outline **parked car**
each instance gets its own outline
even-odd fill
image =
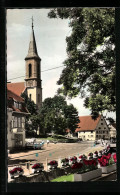
[[[37,140],[35,139],[29,139],[31,140],[27,140],[25,146],[27,148],[36,149],[40,149],[44,146],[44,142],[42,141],[37,142]]]
[[[33,147],[35,149],[41,149],[42,148],[44,144],[41,142],[34,142]]]

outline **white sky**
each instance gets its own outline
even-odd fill
[[[46,16],[49,11],[49,9],[8,9],[7,12],[7,80],[10,80],[12,82],[20,82],[24,81],[25,71],[25,57],[27,56],[30,38],[31,32],[31,19],[33,15],[34,21],[34,30],[37,47],[38,55],[42,59],[41,64],[41,71],[42,71],[63,65],[63,61],[67,58],[66,49],[66,36],[70,35],[71,31],[70,27],[68,25],[69,21],[68,19],[64,20],[58,19],[51,19]],[[63,67],[61,67],[56,69],[43,72],[41,72],[42,85],[43,91],[43,100],[48,97],[53,97],[56,93],[59,86],[55,84],[58,80],[62,71]],[[84,100],[78,97],[71,100],[72,101],[68,100],[68,103],[71,103],[78,109],[79,115],[90,115],[90,110],[83,107]],[[111,113],[111,117],[112,115],[115,119],[115,115]],[[12,79],[17,77],[21,77],[22,78]]]

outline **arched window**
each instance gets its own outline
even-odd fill
[[[30,101],[32,99],[32,95],[30,93],[29,95]]]
[[[32,66],[33,65],[29,64],[29,77],[33,76],[32,75]]]

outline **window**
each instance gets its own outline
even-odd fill
[[[40,94],[38,94],[38,102],[40,102]]]
[[[33,65],[29,64],[29,77],[33,76],[32,75],[32,66]]]
[[[103,125],[103,123],[100,124]]]
[[[93,133],[93,131],[90,132]]]
[[[14,117],[13,127],[16,128],[17,126],[17,117]]]
[[[37,68],[38,79],[40,76],[40,65],[38,63]]]
[[[98,128],[101,129],[101,127]]]
[[[93,137],[93,135],[90,136]]]
[[[22,127],[22,122],[21,117],[14,117],[13,126],[13,128]]]
[[[106,129],[106,127],[103,128]]]
[[[30,93],[29,97],[31,101],[32,98],[32,95]]]
[[[19,109],[23,108],[22,107],[21,103],[19,103]]]
[[[22,122],[20,116],[18,119],[18,127],[22,127]]]

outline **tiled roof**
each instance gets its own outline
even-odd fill
[[[24,99],[11,91],[7,89],[7,100],[13,99],[17,101],[17,102],[24,103]],[[8,102],[8,107],[11,108],[13,109],[11,110],[22,113],[24,112],[25,113],[29,113],[27,109],[23,103],[21,109],[17,108],[12,104],[9,104]]]
[[[11,91],[17,95],[20,96],[22,92],[23,93],[25,89],[25,82],[19,82],[17,83],[7,83],[7,89]]]
[[[7,98],[8,100],[12,98],[17,101],[20,102],[24,102],[24,99],[13,92],[7,89]]]
[[[100,115],[96,120],[92,119],[92,117],[90,116],[79,116],[80,123],[78,124],[78,128],[74,131],[76,132],[80,131],[95,130],[96,127],[101,117]]]

